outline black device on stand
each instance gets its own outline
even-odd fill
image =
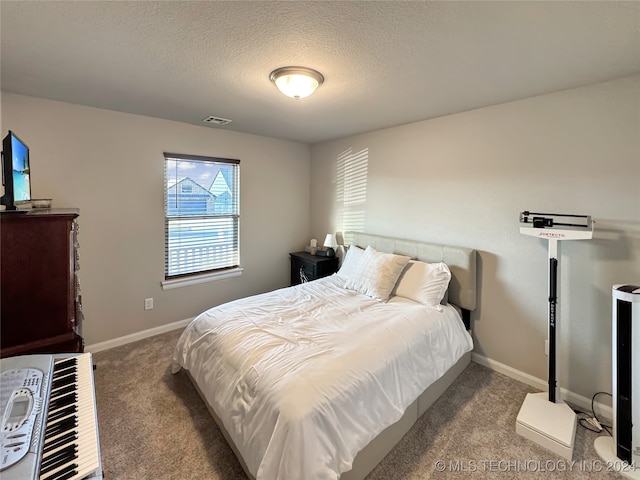
[[[5,205],[5,212],[23,212],[23,210],[18,210],[18,206],[22,204],[26,204],[31,201],[30,163],[29,154],[29,149],[25,143],[21,140],[10,130],[8,134],[4,139],[2,145],[2,182],[4,186],[4,194],[0,199],[0,205]]]

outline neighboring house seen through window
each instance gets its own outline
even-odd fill
[[[239,266],[239,160],[225,159],[199,156],[165,153],[165,279],[235,268]]]

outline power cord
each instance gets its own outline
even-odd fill
[[[583,417],[578,419],[580,425],[584,428],[593,432],[598,433],[605,431],[612,437],[611,427],[613,426],[602,424],[595,411],[595,398],[599,395],[604,394],[612,397],[612,394],[602,391],[601,392],[597,392],[592,396],[591,405],[591,411],[590,413],[575,409],[573,410],[580,415],[586,415]]]

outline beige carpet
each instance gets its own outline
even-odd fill
[[[95,354],[97,403],[103,464],[105,480],[238,480],[246,478],[238,462],[185,374],[172,375],[169,368],[172,351],[180,332],[175,331]],[[366,479],[371,480],[412,479],[547,479],[621,479],[620,475],[603,471],[606,467],[595,453],[593,444],[596,434],[578,426],[573,465],[514,433],[515,420],[521,404],[530,387],[472,363],[446,392]]]

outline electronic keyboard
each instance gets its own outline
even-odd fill
[[[92,358],[90,353],[79,354],[27,355],[0,359],[0,414],[2,418],[0,425],[0,477],[4,480],[78,480],[82,479],[103,480],[100,454]]]

